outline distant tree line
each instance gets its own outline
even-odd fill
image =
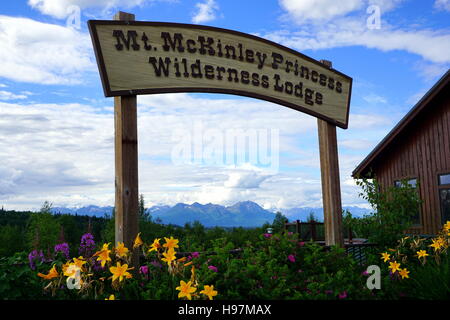
[[[114,243],[115,221],[113,208],[112,214],[101,217],[57,213],[53,215],[51,203],[46,201],[38,212],[6,210],[0,209],[0,216],[0,256],[10,256],[16,252],[24,251],[29,252],[36,249],[41,250],[47,255],[51,255],[56,244],[65,243],[69,245],[71,255],[78,253],[81,238],[84,233],[91,233],[97,243]],[[258,228],[247,228],[239,227],[229,228],[217,227],[207,228],[197,221],[193,221],[182,226],[162,224],[160,219],[154,220],[145,206],[145,198],[141,195],[139,201],[139,227],[142,239],[147,242],[154,241],[152,239],[172,236],[181,240],[182,246],[179,251],[203,251],[210,247],[211,242],[221,238],[225,238],[234,244],[236,248],[243,246],[249,241],[255,241],[257,237],[266,232],[270,226],[274,232],[281,232],[284,228],[284,222],[288,220],[280,213],[276,214],[273,224],[268,223]]]

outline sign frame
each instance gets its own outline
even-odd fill
[[[147,21],[89,20],[88,25],[93,45],[105,97],[150,94],[173,93],[187,92],[196,93],[214,93],[235,95],[248,97],[271,102],[305,113],[333,124],[343,129],[348,129],[350,106],[353,79],[347,75],[332,68],[328,68],[318,61],[297,51],[272,41],[253,35],[233,30],[209,26],[189,24]],[[271,96],[243,90],[212,87],[208,88],[191,86],[170,88],[152,88],[128,90],[111,90],[110,82],[108,76],[99,38],[96,27],[100,25],[135,26],[165,27],[189,29],[194,29],[204,31],[210,31],[233,35],[246,38],[250,40],[261,42],[274,48],[281,50],[286,51],[300,59],[306,60],[319,68],[324,68],[328,71],[344,78],[349,81],[349,90],[346,108],[345,122],[342,122],[297,104],[290,103]]]

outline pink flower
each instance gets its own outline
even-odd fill
[[[347,298],[347,292],[346,291],[342,291],[344,292],[340,293],[338,297],[340,298],[338,299],[343,299]]]
[[[198,258],[199,256],[199,252],[192,252],[191,254],[193,258]]]
[[[266,238],[270,238],[272,235],[273,234],[265,233],[262,235]]]
[[[212,270],[214,272],[218,272],[218,268],[212,265],[207,267],[209,268],[208,269]]]
[[[298,245],[300,247],[304,246],[305,244],[305,242],[298,242],[297,246]]]
[[[294,255],[293,256],[292,254],[288,256],[288,260],[292,262],[295,262],[296,261]]]
[[[363,271],[362,274],[364,276],[369,276],[369,273],[367,271]]]
[[[141,273],[145,275],[149,274],[148,273],[148,266],[141,266],[139,270],[140,272]]]
[[[288,232],[288,235],[293,235],[293,232]]]

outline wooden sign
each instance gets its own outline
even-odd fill
[[[251,97],[277,103],[311,115],[345,129],[347,129],[352,82],[351,78],[335,70],[328,68],[319,62],[289,48],[255,36],[234,31],[204,26],[173,23],[129,21],[114,21],[92,20],[88,23],[102,80],[105,96],[117,96],[177,92],[199,92],[232,94]]]

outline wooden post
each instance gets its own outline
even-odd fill
[[[322,189],[324,216],[325,240],[325,245],[335,245],[344,246],[342,223],[342,209],[339,170],[337,142],[336,131],[336,126],[318,118],[318,131],[320,155]],[[323,64],[330,68],[332,67],[331,61],[321,60]]]
[[[136,95],[131,95],[127,96],[118,96],[114,97],[115,135],[115,244],[120,241],[133,252],[133,258],[132,265],[137,269],[139,261],[139,250],[132,250],[134,240],[139,231],[138,220],[139,197],[138,184],[138,152],[137,129],[137,100]],[[114,20],[134,21],[135,17],[134,14],[119,12],[114,16]]]

